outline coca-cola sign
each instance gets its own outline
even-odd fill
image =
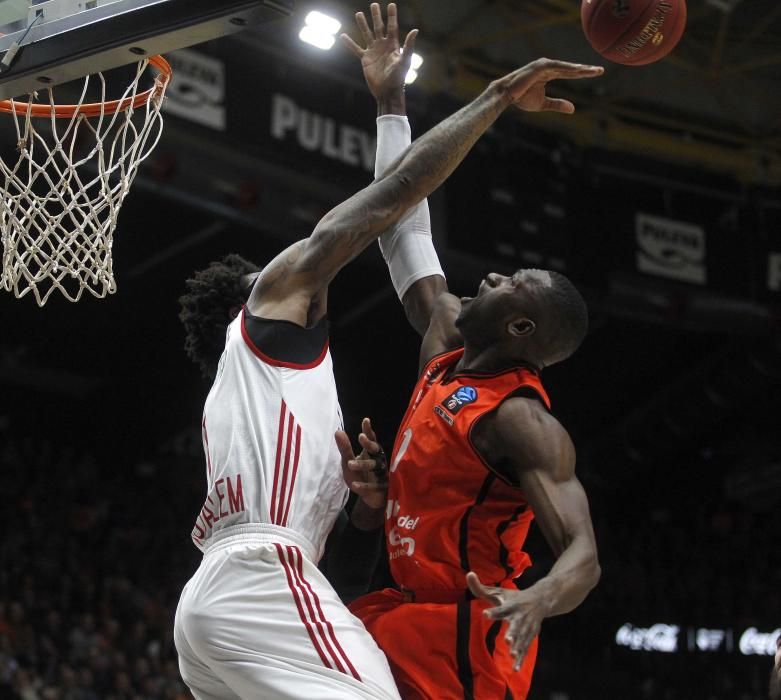
[[[771,656],[775,654],[779,637],[781,634],[781,629],[776,629],[771,632],[763,633],[759,631],[755,627],[751,627],[744,631],[739,640],[739,650],[744,655],[764,655]]]
[[[620,646],[624,646],[634,650],[641,650],[673,653],[678,650],[678,637],[680,630],[679,626],[660,623],[647,628],[635,627],[629,623],[625,623],[618,631],[616,635],[616,643]]]
[[[654,624],[647,627],[639,627],[626,622],[617,631],[615,641],[617,645],[634,651],[646,651],[666,653],[684,652],[727,653],[738,651],[745,656],[758,655],[771,656],[775,654],[781,633],[781,628],[762,633],[757,627],[751,627],[739,634],[732,628],[707,628],[683,627],[678,625],[663,623]],[[738,640],[737,646],[733,640]]]

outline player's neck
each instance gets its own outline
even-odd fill
[[[456,371],[498,372],[510,368],[520,366],[526,366],[537,369],[539,365],[530,357],[521,356],[516,352],[512,353],[508,352],[507,348],[499,345],[495,345],[484,348],[476,348],[465,344],[464,353],[457,365]]]

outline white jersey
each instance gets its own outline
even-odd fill
[[[252,342],[243,310],[228,327],[225,348],[220,360],[217,376],[205,403],[202,426],[208,486],[206,499],[191,534],[196,546],[205,551],[214,539],[249,531],[258,526],[286,528],[304,539],[303,544],[316,562],[322,555],[325,540],[347,499],[348,491],[342,476],[340,457],[333,434],[343,426],[327,340],[317,361],[302,365],[271,359]]]

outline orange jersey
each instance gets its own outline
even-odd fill
[[[477,420],[494,410],[510,395],[523,390],[550,405],[536,372],[516,367],[496,374],[452,372],[463,353],[463,349],[435,357],[422,374],[402,423],[391,460],[386,532],[391,571],[402,592],[386,588],[354,601],[349,607],[363,622],[386,655],[403,700],[524,700],[529,692],[537,651],[537,639],[533,641],[518,673],[513,671],[513,661],[499,621],[490,620],[481,613],[491,604],[467,596],[465,574],[472,569],[484,583],[512,587],[512,582],[531,562],[522,549],[533,514],[522,492],[484,462],[476,451],[470,437]]]
[[[533,514],[521,491],[483,461],[472,443],[471,433],[479,419],[498,408],[507,397],[523,389],[539,397],[549,409],[549,400],[536,373],[526,368],[512,368],[498,373],[452,372],[464,352],[460,349],[434,358],[426,367],[414,390],[412,400],[402,421],[391,460],[386,527],[387,546],[392,577],[403,590],[465,590],[465,574],[472,569],[485,584],[510,585],[531,562],[522,549]]]

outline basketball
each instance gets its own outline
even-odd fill
[[[658,61],[668,55],[680,41],[686,25],[687,11],[685,0],[582,0],[581,15],[583,30],[592,47],[606,59],[624,65],[645,65]]]

